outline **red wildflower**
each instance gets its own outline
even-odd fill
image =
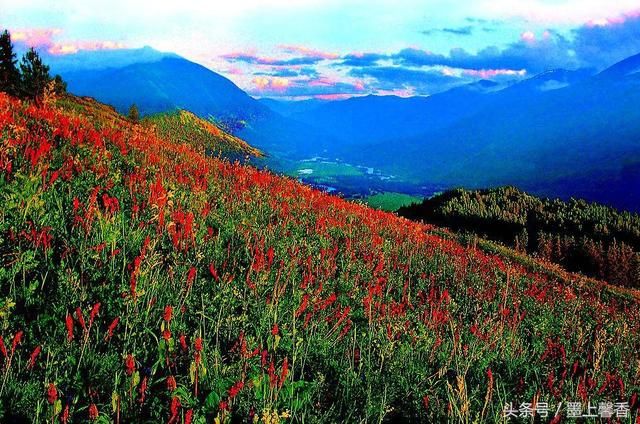
[[[113,336],[115,329],[117,326],[119,322],[120,318],[118,317],[116,317],[111,323],[108,328],[108,330],[105,340],[110,340]]]
[[[175,396],[171,399],[170,408],[170,416],[169,423],[177,422],[178,419],[179,409],[181,405],[180,400],[177,396]]]
[[[242,381],[237,381],[228,391],[228,393],[229,399],[233,399],[237,396],[244,386],[244,382]]]
[[[219,409],[222,411],[227,411],[229,408],[228,402],[224,400],[223,400],[219,402]]]
[[[54,383],[50,383],[48,386],[47,393],[47,399],[49,404],[54,404],[55,402],[58,398],[58,394],[57,389]]]
[[[8,356],[6,347],[3,339],[1,335],[0,338],[0,351],[5,358]]]
[[[271,330],[271,334],[274,336],[278,335],[279,333],[279,328],[277,323],[275,324],[274,324]]]
[[[129,376],[131,376],[135,370],[135,361],[134,357],[130,354],[128,354],[125,360],[126,374]]]
[[[184,419],[184,424],[191,424],[193,419],[193,413],[194,415],[193,409],[189,409],[186,413]]]
[[[279,381],[279,387],[282,387],[287,377],[289,371],[288,366],[288,359],[286,356],[283,362],[280,376]]]
[[[67,333],[67,339],[70,343],[74,338],[73,329],[74,331],[74,322],[72,316],[69,314],[67,314],[65,322]]]
[[[17,346],[21,343],[23,335],[23,331],[18,331],[14,336],[12,343],[12,356]]]
[[[67,424],[68,422],[69,417],[70,413],[69,409],[69,405],[65,405],[65,407],[62,414],[60,419],[63,424]]]
[[[168,329],[164,329],[162,333],[163,338],[165,341],[169,341],[171,338],[171,331]]]
[[[95,420],[98,418],[99,414],[98,408],[97,408],[96,404],[92,403],[89,407],[88,411],[89,415],[89,417],[91,420]]]
[[[270,387],[273,388],[276,386],[277,382],[277,376],[275,372],[275,367],[273,361],[270,361],[268,371],[270,383]]]
[[[100,306],[101,308],[101,304],[102,303],[98,302],[94,304],[90,313],[89,326],[91,326],[94,321],[96,317],[99,312]]]
[[[309,296],[308,294],[304,294],[302,300],[302,301],[298,309],[296,310],[295,315],[296,318],[300,316],[306,309],[308,305],[309,300]]]
[[[202,351],[202,339],[203,338],[199,337],[195,339],[194,344],[194,348],[196,352],[198,352]]]
[[[209,266],[209,270],[211,274],[217,282],[218,280],[219,282],[219,276],[217,271],[215,268],[213,263],[212,262]]]
[[[267,250],[268,266],[270,267],[272,266],[274,258],[274,251],[273,247],[269,247],[268,252]]]
[[[164,310],[163,318],[167,323],[171,321],[173,312],[173,309],[171,305],[167,305]]]
[[[144,403],[146,395],[147,388],[148,382],[148,377],[144,376],[141,382],[139,389],[140,396],[139,403]]]
[[[76,311],[76,318],[78,321],[80,325],[83,330],[86,330],[86,326],[82,312],[81,308],[77,306]]]
[[[191,267],[188,272],[187,279],[187,286],[190,287],[193,283],[196,277],[196,269],[195,267]]]
[[[33,351],[30,356],[27,366],[28,369],[32,369],[35,365],[37,358],[41,352],[41,347],[39,344]]]
[[[175,390],[177,388],[177,384],[174,376],[172,375],[171,375],[167,377],[166,382],[167,386],[167,390],[171,392]]]
[[[179,337],[179,341],[181,348],[183,351],[187,351],[188,347],[187,345],[186,338],[185,334],[181,334]]]

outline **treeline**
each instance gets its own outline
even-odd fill
[[[52,77],[49,72],[50,68],[43,62],[41,57],[33,47],[28,50],[22,57],[19,66],[9,31],[5,30],[0,35],[0,91],[4,92],[15,97],[30,99],[37,102],[41,100],[47,91],[59,94],[66,92],[66,84],[59,75]]]
[[[504,187],[490,190],[453,190],[423,201],[423,203],[402,208],[397,212],[402,216],[416,220],[422,220],[451,228],[456,231],[470,232],[543,258],[561,265],[570,271],[578,272],[625,287],[640,288],[640,216],[582,200],[573,199],[567,202],[556,199],[541,199],[527,194],[513,187]]]

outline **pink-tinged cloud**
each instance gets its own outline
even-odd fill
[[[401,88],[390,90],[378,90],[375,95],[384,96],[391,96],[404,97],[406,98],[415,96],[416,92],[414,87],[404,87],[406,88]]]
[[[356,80],[353,84],[354,89],[358,91],[364,91],[366,88],[365,83],[359,80],[357,82]]]
[[[620,25],[624,24],[627,20],[640,18],[640,9],[636,9],[638,10],[631,11],[615,17],[604,18],[598,19],[592,19],[587,22],[586,26],[591,28],[596,27],[602,27]]]
[[[333,87],[337,85],[340,81],[334,78],[326,77],[323,76],[309,81],[307,85],[313,87]]]
[[[528,43],[532,43],[536,41],[536,37],[534,33],[531,31],[526,31],[521,34],[521,40]]]
[[[93,51],[100,50],[111,50],[125,48],[123,43],[111,41],[92,41],[88,40],[60,41],[55,40],[63,31],[57,28],[37,28],[33,29],[19,29],[11,31],[11,37],[14,42],[21,43],[30,47],[46,49],[50,54],[57,55],[73,54],[83,50]]]
[[[38,48],[42,47],[47,48],[51,47],[54,43],[52,39],[63,31],[57,28],[45,28],[43,29],[20,29],[11,31],[11,37],[13,42],[20,42],[29,46],[30,47]]]
[[[297,45],[280,45],[279,48],[286,53],[295,55],[299,55],[307,57],[320,58],[330,60],[339,59],[340,55],[336,53],[326,52],[315,49],[309,47]]]
[[[335,101],[338,100],[345,100],[354,96],[351,94],[318,94],[320,95],[315,95],[314,98],[321,100]]]
[[[117,50],[125,48],[124,43],[109,41],[71,41],[73,42],[56,43],[49,47],[48,52],[55,55],[75,54],[79,51]]]
[[[291,81],[289,79],[281,77],[270,77],[261,76],[253,78],[252,82],[258,91],[274,91],[281,92],[286,91],[289,86],[291,85]]]
[[[500,69],[484,69],[478,70],[468,69],[462,71],[462,74],[468,76],[477,78],[488,79],[494,78],[500,76],[513,76],[524,77],[528,72],[524,69],[520,70]]]

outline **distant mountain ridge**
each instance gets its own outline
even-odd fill
[[[76,95],[93,97],[102,102],[113,105],[118,111],[125,113],[134,102],[143,116],[173,110],[187,110],[201,117],[220,122],[233,131],[234,135],[247,140],[257,147],[268,152],[296,156],[308,156],[310,146],[313,153],[331,138],[320,131],[283,117],[247,94],[228,79],[203,66],[173,54],[161,53],[149,48],[121,51],[115,62],[109,62],[113,56],[96,53],[95,59],[75,70],[71,70],[66,64],[74,62],[69,58],[51,68],[60,72],[68,85],[68,90]],[[134,61],[137,56],[142,57],[141,62]]]
[[[640,107],[640,55],[633,56],[597,74],[591,69],[568,70],[555,69],[509,85],[483,80],[426,97],[365,96],[339,101],[312,100],[290,103],[269,99],[255,100],[229,80],[205,67],[177,56],[143,49],[144,62],[97,68],[98,61],[89,68],[62,72],[71,92],[94,97],[123,111],[135,102],[143,114],[183,109],[219,123],[274,158],[305,158],[320,155],[375,168],[411,183],[475,188],[511,184],[540,195],[566,198],[576,196],[634,210],[640,210]],[[129,51],[121,54],[115,64],[127,63]]]

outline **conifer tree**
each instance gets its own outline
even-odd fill
[[[136,105],[137,104],[132,104],[129,109],[128,116],[130,120],[134,122],[138,122],[139,118],[139,111]]]
[[[19,94],[20,82],[20,75],[16,65],[17,63],[16,55],[13,50],[10,33],[6,30],[0,35],[0,91],[3,91],[11,95],[16,96]]]
[[[49,72],[49,67],[45,65],[41,58],[32,46],[24,55],[20,64],[20,68],[22,76],[22,90],[25,96],[36,101],[36,102],[40,100],[44,92],[45,88],[51,79]]]

